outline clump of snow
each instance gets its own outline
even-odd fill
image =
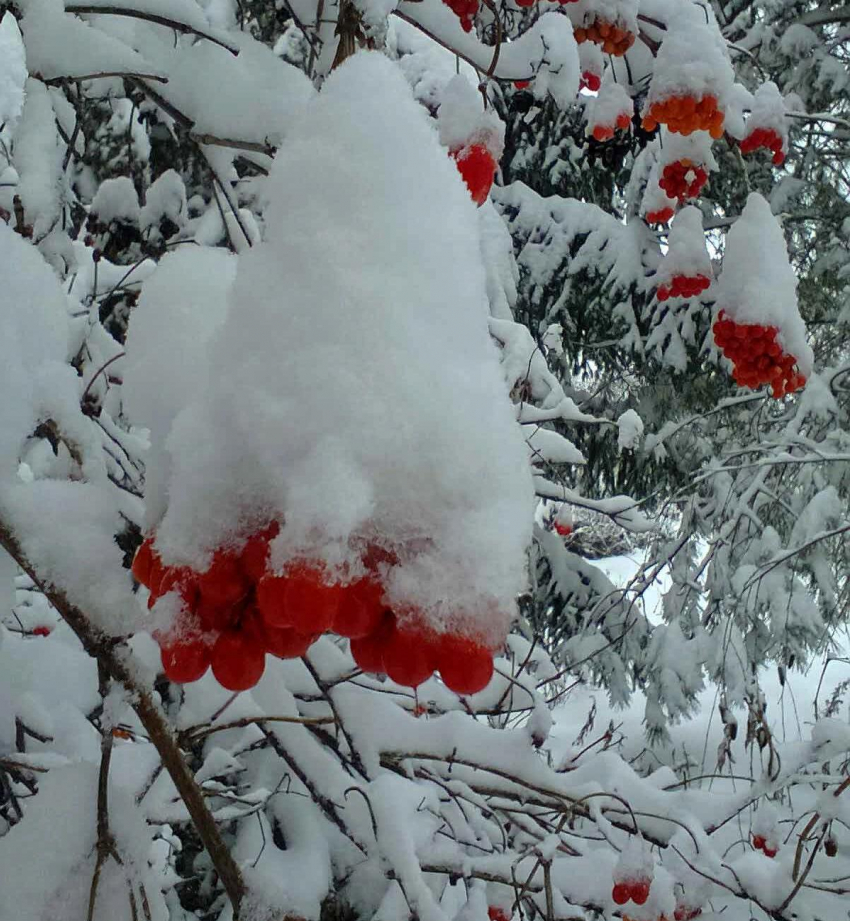
[[[806,329],[798,309],[796,293],[797,279],[788,259],[784,235],[766,200],[757,193],[750,193],[744,210],[727,235],[721,275],[717,283],[717,303],[737,323],[775,326],[779,330],[777,339],[787,353],[795,357],[802,374],[808,378],[813,369],[813,352],[806,339]]]
[[[0,20],[0,124],[8,124],[16,122],[23,108],[24,94],[24,86],[27,76],[25,53],[21,34],[14,16],[9,12],[5,12]]]
[[[626,450],[634,451],[638,447],[644,431],[644,423],[640,417],[634,409],[628,409],[617,419],[618,433],[618,446],[621,451]]]
[[[779,135],[783,142],[783,148],[787,147],[788,132],[785,101],[775,83],[771,81],[765,81],[757,90],[753,96],[751,112],[747,120],[746,127],[748,134],[758,128],[764,128],[771,129]]]
[[[574,0],[567,4],[567,12],[572,22],[578,27],[589,25],[598,20],[617,25],[631,32],[636,34],[638,30],[637,14],[639,5],[638,0]]]
[[[129,223],[137,223],[139,219],[140,209],[138,198],[132,179],[126,176],[103,180],[91,204],[91,210],[97,217],[100,222],[107,225],[113,221],[119,221]]]
[[[710,171],[718,169],[718,165],[712,151],[712,139],[709,133],[705,131],[695,131],[687,136],[677,132],[671,132],[663,125],[660,130],[662,142],[658,152],[658,160],[661,170],[666,164],[682,160],[690,160],[693,164],[701,166]]]
[[[601,86],[596,96],[591,98],[586,107],[587,130],[589,134],[595,126],[614,127],[619,116],[626,115],[631,123],[634,111],[634,102],[624,86],[616,81],[612,71],[609,67],[605,72]]]
[[[149,428],[152,443],[146,478],[146,506],[149,525],[156,522],[166,510],[169,463],[164,444],[175,417],[206,385],[209,370],[207,355],[210,339],[223,322],[227,307],[227,297],[235,276],[237,260],[224,250],[199,247],[185,247],[163,258],[154,273],[145,284],[138,304],[133,311],[127,338],[124,380],[125,407],[133,422]]]
[[[177,223],[181,216],[185,214],[187,206],[185,186],[181,177],[175,170],[169,169],[162,173],[150,186],[146,191],[145,203],[141,208],[139,218],[140,227],[143,231],[152,226],[157,224],[164,218]]]
[[[702,213],[697,206],[687,206],[676,215],[671,224],[668,239],[668,249],[657,272],[656,283],[661,284],[667,282],[675,275],[695,276],[702,275],[711,278],[711,261],[706,247]]]
[[[440,142],[451,150],[457,150],[475,144],[479,144],[485,147],[497,161],[501,158],[504,146],[504,125],[492,108],[484,109],[482,96],[464,75],[457,75],[445,86],[437,116]]]
[[[241,257],[227,315],[211,346],[209,379],[175,420],[166,441],[172,470],[166,484],[168,507],[157,527],[157,541],[167,562],[185,562],[202,570],[212,549],[239,540],[240,532],[274,516],[286,524],[271,550],[275,567],[298,555],[321,556],[332,568],[358,564],[348,541],[361,535],[397,550],[401,559],[386,584],[391,603],[425,611],[438,629],[453,624],[501,641],[524,582],[523,550],[529,538],[534,505],[526,449],[502,380],[497,352],[489,336],[485,276],[481,262],[476,210],[429,122],[395,65],[378,54],[359,53],[335,71],[293,136],[280,149],[271,178],[266,241]],[[418,181],[400,188],[394,180],[401,163]],[[162,386],[160,378],[147,384],[149,393]]]
[[[683,3],[670,10],[662,42],[656,58],[646,104],[646,111],[654,103],[672,96],[690,95],[698,99],[706,95],[715,95],[721,108],[734,83],[734,73],[723,36],[709,7],[690,3]]]

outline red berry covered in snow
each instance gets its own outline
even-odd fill
[[[465,32],[469,32],[473,29],[475,16],[477,15],[479,4],[478,0],[442,0],[459,18],[461,27]]]
[[[587,89],[593,92],[597,92],[601,86],[601,76],[591,71],[587,70],[582,73],[580,83],[580,89]]]
[[[522,90],[527,89],[530,85],[530,80],[519,80],[514,82],[514,87],[518,90]]]
[[[572,525],[555,521],[554,528],[557,534],[563,537],[571,536],[572,531]]]
[[[34,636],[46,636],[50,635],[51,631],[49,627],[45,625],[38,625],[32,629],[31,634]]]
[[[651,881],[647,879],[639,879],[631,883],[630,888],[630,894],[631,898],[637,905],[641,905],[645,904],[649,896]]]
[[[778,852],[778,848],[770,845],[766,843],[762,849],[764,854],[769,858],[774,858]]]
[[[143,541],[142,545],[138,548],[133,561],[131,570],[134,577],[139,583],[149,588],[150,584],[152,571],[158,558],[153,548],[153,538],[149,537]]]
[[[279,534],[279,525],[275,522],[271,522],[266,528],[250,537],[246,542],[240,554],[239,564],[243,572],[252,583],[258,583],[265,575],[269,552],[269,543]]]
[[[386,639],[383,650],[383,658],[384,670],[388,677],[398,684],[415,688],[431,677],[437,665],[438,657],[437,652],[438,638],[430,629],[416,624],[397,623]]]
[[[284,592],[284,604],[290,626],[302,633],[322,633],[332,628],[342,599],[342,590],[340,585],[331,582],[323,567],[303,560],[289,565],[286,571],[286,582]]]
[[[333,623],[333,631],[341,636],[352,638],[368,636],[377,628],[383,616],[384,606],[382,602],[383,590],[380,583],[371,578],[365,578],[356,581],[343,588],[338,608]]]
[[[675,213],[673,207],[666,207],[659,209],[646,212],[645,219],[649,224],[667,224],[672,218]]]
[[[483,144],[472,144],[462,148],[450,150],[450,155],[455,159],[460,174],[467,186],[473,201],[479,206],[483,205],[489,195],[497,168],[496,161],[488,149]]]
[[[741,152],[746,155],[760,149],[765,149],[771,152],[773,165],[781,165],[785,159],[784,145],[783,140],[778,132],[770,128],[756,128],[743,139],[740,145]]]
[[[665,301],[671,297],[694,297],[706,290],[712,282],[707,276],[700,274],[693,276],[687,276],[680,273],[672,276],[669,284],[658,285],[657,294],[658,301]]]
[[[213,608],[229,608],[236,605],[245,598],[249,591],[250,585],[239,564],[238,556],[228,551],[219,550],[214,553],[210,567],[198,580],[198,588],[201,601]]]
[[[765,837],[759,834],[754,834],[752,838],[752,842],[754,849],[759,850],[763,850],[766,842]]]
[[[703,913],[701,907],[694,907],[686,905],[678,905],[674,912],[674,921],[692,921]]]
[[[491,921],[510,921],[510,913],[500,907],[494,906],[488,906],[488,916]]]

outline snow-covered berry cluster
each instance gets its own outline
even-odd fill
[[[667,224],[672,218],[675,212],[673,207],[665,205],[656,209],[647,211],[644,215],[646,222],[650,224]]]
[[[150,536],[144,541],[132,565],[135,578],[150,590],[149,607],[169,593],[178,593],[182,606],[171,631],[157,634],[165,676],[177,684],[199,680],[211,665],[216,681],[231,692],[253,687],[263,674],[266,652],[281,658],[301,657],[323,633],[330,632],[351,639],[351,652],[358,665],[367,672],[385,673],[399,684],[415,687],[439,670],[445,684],[457,693],[472,694],[484,688],[493,674],[492,653],[484,644],[454,633],[438,633],[411,609],[398,616],[385,604],[381,573],[397,561],[394,553],[375,546],[368,547],[361,560],[366,574],[344,582],[331,575],[319,560],[294,559],[279,573],[269,568],[269,544],[280,531],[276,522],[248,538],[241,550],[217,550],[207,571],[199,574],[186,567],[165,567]]]
[[[659,185],[670,199],[677,199],[680,205],[687,200],[697,198],[708,179],[708,172],[704,166],[695,164],[688,157],[665,164],[659,181]]]
[[[582,72],[580,80],[580,89],[587,89],[593,92],[597,92],[601,85],[601,76],[593,71],[586,70]]]
[[[755,128],[741,141],[740,146],[742,154],[749,154],[759,149],[765,149],[771,151],[773,164],[778,166],[783,164],[786,156],[784,148],[784,141],[780,134],[773,128]]]
[[[752,839],[753,849],[760,850],[769,858],[774,858],[778,852],[778,843],[774,840],[772,836],[767,836],[760,834],[753,834]]]
[[[612,139],[616,130],[627,131],[632,123],[629,114],[624,112],[617,115],[614,124],[610,125],[598,124],[593,126],[591,133],[595,140],[602,142]]]
[[[631,879],[626,878],[615,881],[612,891],[612,900],[619,905],[624,905],[631,901],[638,905],[644,905],[648,899],[651,885],[651,878],[644,876]]]
[[[719,109],[716,96],[707,93],[700,98],[688,94],[684,95],[672,95],[657,101],[652,102],[643,116],[642,123],[644,130],[651,132],[664,123],[669,131],[687,136],[695,131],[702,130],[709,132],[712,138],[717,139],[723,135],[724,113]]]
[[[574,33],[575,41],[579,44],[586,42],[592,42],[600,46],[605,54],[609,54],[613,56],[623,56],[633,46],[635,39],[635,33],[615,23],[600,17],[591,20],[586,26],[575,28]]]
[[[665,301],[672,297],[695,297],[707,289],[711,283],[711,279],[702,273],[692,276],[681,274],[674,274],[671,279],[669,285],[665,284],[659,285],[657,292],[658,301]]]
[[[737,323],[727,317],[725,311],[721,310],[713,326],[714,339],[718,347],[734,366],[733,377],[739,385],[754,389],[769,383],[773,397],[780,398],[801,389],[806,384],[806,377],[798,370],[796,357],[785,352],[777,340],[778,327],[755,324]]]

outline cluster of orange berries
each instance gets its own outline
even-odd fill
[[[603,52],[614,56],[623,56],[633,45],[636,37],[634,33],[602,18],[598,17],[587,26],[574,29],[574,40],[579,44],[589,41],[602,46]]]
[[[687,136],[698,130],[708,131],[713,139],[719,139],[723,134],[724,113],[717,108],[717,100],[715,96],[708,94],[699,99],[690,95],[675,95],[652,103],[642,122],[642,127],[649,132],[655,131],[659,124],[666,124],[670,131]]]
[[[468,188],[473,201],[480,207],[488,198],[495,176],[498,164],[486,146],[479,144],[472,144],[464,147],[451,149],[448,154],[456,161],[458,170]]]
[[[439,634],[423,625],[401,625],[383,600],[383,589],[377,573],[379,564],[396,562],[394,554],[370,546],[361,559],[368,575],[344,584],[329,578],[322,563],[303,559],[291,561],[282,574],[268,571],[269,543],[280,531],[275,521],[248,539],[241,551],[217,550],[207,571],[200,574],[187,567],[164,566],[151,537],[145,539],[131,566],[135,578],[150,590],[149,607],[169,592],[178,592],[183,606],[174,630],[157,636],[164,674],[176,684],[199,680],[210,667],[218,683],[229,691],[243,691],[255,686],[264,672],[266,653],[282,658],[302,657],[319,636],[329,631],[350,639],[354,659],[363,670],[387,674],[398,683],[415,687],[439,669],[445,685],[459,694],[473,694],[486,686],[493,674],[492,652],[482,644],[457,634]]]
[[[740,147],[742,154],[749,154],[758,149],[763,148],[772,151],[772,161],[774,165],[781,165],[785,160],[782,137],[772,128],[756,128],[741,141]]]
[[[657,292],[657,299],[662,302],[667,300],[671,297],[696,297],[710,286],[711,282],[710,278],[702,274],[691,276],[677,274],[672,276],[670,285],[659,285]]]
[[[479,0],[442,0],[458,17],[462,28],[467,33],[472,31],[474,23],[474,19],[478,12],[479,6]]]
[[[627,131],[631,124],[631,119],[628,113],[622,112],[617,117],[614,125],[595,125],[592,130],[592,135],[595,140],[602,142],[609,140],[613,138],[616,130],[620,130]]]
[[[680,204],[697,197],[708,179],[708,171],[702,166],[697,166],[690,159],[684,158],[666,164],[663,169],[659,184],[669,198],[678,200]]]
[[[714,340],[724,355],[734,363],[733,378],[738,385],[755,389],[766,383],[771,386],[772,396],[777,399],[801,389],[807,381],[796,367],[796,360],[793,355],[785,354],[776,339],[778,328],[754,324],[739,324],[726,317],[722,309],[713,326]]]
[[[666,206],[660,209],[646,212],[645,219],[649,224],[667,224],[672,218],[675,212],[673,207]]]

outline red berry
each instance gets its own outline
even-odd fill
[[[519,90],[527,89],[530,85],[530,80],[519,80],[514,82],[514,87]]]
[[[502,908],[495,906],[488,906],[488,916],[491,921],[510,921],[510,915]]]
[[[259,582],[265,574],[269,551],[269,543],[279,532],[279,525],[275,522],[271,522],[266,528],[250,537],[242,550],[240,557],[240,565],[242,570],[251,582],[255,584]]]
[[[152,588],[147,605],[151,609],[158,599],[171,592],[179,593],[186,608],[193,612],[197,602],[197,583],[193,571],[186,567],[162,567],[162,575],[154,592]]]
[[[189,683],[200,679],[205,673],[210,664],[210,649],[200,636],[179,636],[172,639],[160,640],[161,658],[164,673],[169,680],[175,683]]]
[[[554,526],[556,533],[563,537],[569,536],[572,532],[572,525],[556,522]]]
[[[473,144],[463,148],[452,150],[448,153],[456,160],[458,169],[470,192],[473,201],[480,207],[487,200],[495,175],[497,163],[486,147],[480,144]]]
[[[766,844],[763,848],[763,853],[769,858],[774,858],[778,852],[778,848],[772,847]]]
[[[615,903],[619,905],[624,905],[631,899],[631,887],[629,883],[625,882],[619,882],[614,884],[612,891],[612,898]]]
[[[364,578],[343,587],[341,600],[333,624],[333,631],[339,635],[350,638],[365,637],[372,633],[381,621],[384,609],[382,602],[383,589],[378,582],[369,578]]]
[[[290,628],[276,628],[265,626],[264,631],[265,649],[269,653],[279,658],[297,658],[303,656],[314,642],[320,637],[316,634],[312,635],[301,634]]]
[[[437,651],[437,666],[444,684],[457,695],[469,695],[481,691],[489,684],[494,670],[492,654],[486,647],[467,637],[453,634],[444,634],[440,639]]]
[[[153,538],[147,537],[137,551],[133,561],[131,571],[135,579],[143,585],[150,588],[150,582],[151,572],[154,565],[154,560],[158,556],[153,548]]]
[[[651,881],[646,879],[641,879],[631,883],[630,889],[631,895],[631,899],[638,905],[644,905],[649,896]]]
[[[438,639],[434,633],[424,626],[409,624],[400,625],[396,623],[395,628],[390,632],[383,649],[384,672],[396,683],[408,687],[416,687],[432,676],[437,664],[437,645]]]
[[[307,634],[322,633],[332,628],[342,599],[342,588],[337,584],[329,583],[323,567],[299,560],[288,567],[286,573],[286,583],[284,591],[284,604],[289,625],[298,631]]]
[[[291,620],[288,614],[285,601],[285,591],[288,579],[284,576],[267,575],[257,584],[256,595],[256,604],[266,625],[273,628],[292,627]]]
[[[238,558],[230,551],[218,550],[214,554],[210,568],[199,577],[199,591],[201,600],[211,607],[218,608],[225,608],[234,606],[244,599],[250,590],[250,586],[239,565]]]
[[[46,636],[50,635],[51,631],[49,627],[45,625],[38,625],[32,629],[31,634],[34,636]]]
[[[230,630],[222,633],[215,642],[211,654],[211,664],[214,677],[223,688],[232,691],[243,691],[254,687],[262,676],[265,666],[265,650],[257,641],[257,637],[248,631]]]
[[[758,850],[762,850],[765,846],[766,840],[764,836],[758,834],[754,834],[752,840],[753,847]]]
[[[394,616],[389,612],[385,612],[382,620],[373,633],[364,637],[352,639],[350,645],[350,650],[356,664],[365,672],[380,674],[384,672],[384,650],[388,640],[394,629]]]

